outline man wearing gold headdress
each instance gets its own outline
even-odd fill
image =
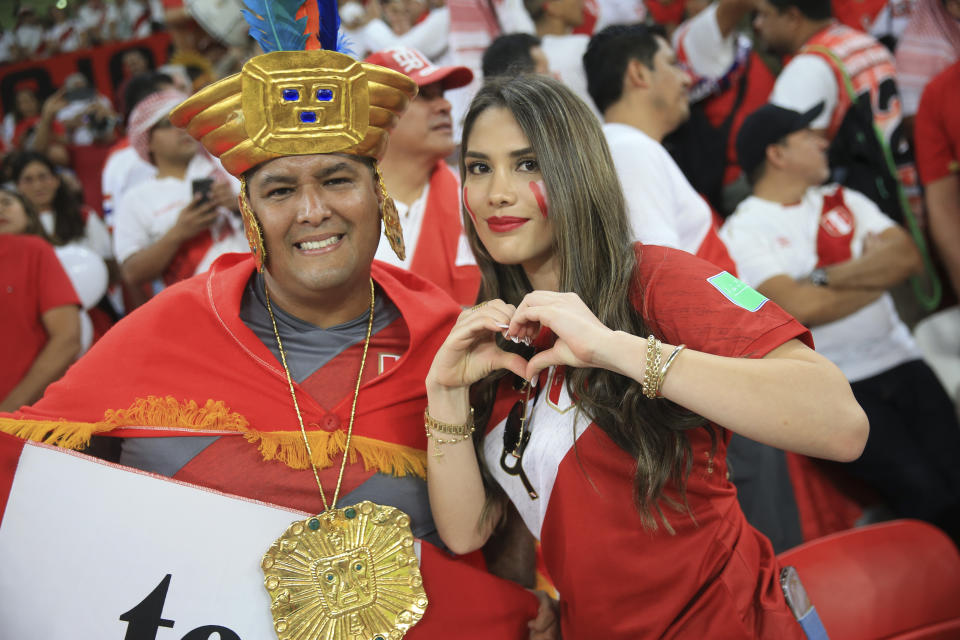
[[[384,190],[376,162],[386,146],[388,132],[417,90],[414,82],[402,74],[331,51],[274,51],[248,60],[242,72],[207,87],[171,111],[170,121],[187,129],[241,181],[240,207],[252,254],[222,256],[207,272],[172,286],[117,325],[36,404],[0,417],[0,431],[69,447],[83,447],[93,434],[123,438],[120,463],[205,487],[319,514],[293,524],[262,560],[278,636],[288,638],[297,610],[284,610],[283,577],[269,572],[276,558],[307,535],[323,548],[341,549],[352,524],[363,519],[399,548],[418,537],[421,576],[408,578],[414,595],[387,632],[370,637],[446,638],[455,629],[458,638],[527,638],[529,621],[550,629],[549,615],[529,593],[439,549],[425,487],[424,379],[432,357],[460,309],[442,290],[410,273],[375,261],[381,218],[394,250],[403,257],[402,235],[392,202]],[[350,614],[350,631],[335,638],[368,637],[358,630],[374,623],[357,609],[389,598],[368,593],[371,583],[345,573],[369,569],[341,561],[359,547],[315,559],[335,567],[322,578],[344,584],[324,593],[326,612]],[[396,583],[372,586],[398,598]],[[398,556],[395,565],[411,564]]]

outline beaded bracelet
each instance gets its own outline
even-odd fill
[[[654,399],[658,397],[660,372],[662,353],[662,343],[651,334],[647,339],[647,348],[645,369],[642,382],[642,391],[645,396],[650,399]]]
[[[443,454],[440,448],[441,446],[465,441],[470,439],[475,430],[474,423],[474,412],[471,406],[470,414],[466,423],[458,425],[441,422],[430,416],[427,408],[424,412],[424,420],[426,437],[433,440],[437,446],[433,457],[441,457]],[[451,438],[440,438],[434,435],[433,431],[454,436]]]

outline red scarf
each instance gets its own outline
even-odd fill
[[[254,267],[250,255],[228,254],[218,259],[208,272],[174,285],[118,323],[35,404],[14,414],[0,414],[0,431],[72,448],[84,446],[92,435],[151,437],[206,435],[240,435],[259,446],[264,459],[279,459],[295,469],[309,467],[283,369],[270,350],[239,317],[240,301]],[[374,262],[371,275],[400,311],[410,331],[409,349],[391,369],[361,386],[351,447],[368,465],[385,473],[425,475],[425,437],[421,419],[426,402],[424,382],[432,358],[455,320],[460,308],[411,272]],[[342,426],[349,423],[352,393],[328,411],[300,387],[297,396],[318,466],[328,467],[346,443],[344,428],[324,429],[324,419],[333,412]]]
[[[455,263],[462,229],[459,182],[445,162],[439,160],[431,176],[428,196],[421,228],[410,269],[414,273],[433,282],[463,306],[469,306],[476,303],[481,277],[478,267],[474,264],[457,266]]]

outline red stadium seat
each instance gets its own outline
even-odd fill
[[[947,535],[932,525],[917,520],[899,520],[845,531],[814,540],[782,553],[779,557],[782,566],[795,566],[831,640],[955,640],[960,638],[960,553]]]

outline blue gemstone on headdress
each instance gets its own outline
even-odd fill
[[[333,91],[329,89],[321,89],[317,91],[317,97],[318,101],[329,101],[333,99]]]
[[[312,111],[304,111],[300,113],[300,118],[301,122],[306,123],[314,123],[317,121],[317,117],[316,112]]]
[[[282,89],[282,96],[284,101],[298,101],[300,96],[298,89]]]

